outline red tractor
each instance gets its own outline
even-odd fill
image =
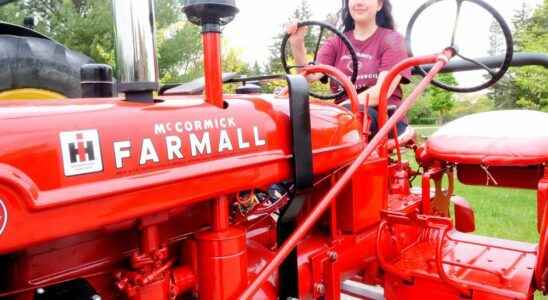
[[[118,88],[125,96],[112,99],[112,77],[108,66],[88,65],[83,68],[82,88],[89,99],[36,101],[1,101],[0,114],[3,131],[0,148],[0,298],[21,300],[68,299],[102,299],[161,300],[184,299],[340,299],[342,293],[365,299],[532,299],[536,289],[548,293],[548,150],[548,115],[537,112],[496,112],[466,117],[445,126],[422,146],[415,145],[412,130],[398,137],[388,138],[398,120],[410,109],[438,72],[487,68],[493,79],[473,89],[482,89],[499,80],[510,65],[547,64],[546,55],[513,55],[511,34],[500,15],[481,0],[457,0],[474,2],[492,14],[505,32],[507,53],[503,58],[449,60],[461,55],[453,44],[438,54],[409,58],[393,68],[385,82],[379,106],[379,132],[371,138],[367,131],[368,118],[361,112],[352,81],[332,66],[306,65],[302,75],[269,76],[288,80],[288,96],[258,94],[252,89],[240,89],[246,94],[224,95],[221,67],[220,30],[238,13],[234,0],[185,0],[184,10],[189,20],[203,28],[205,84],[164,89],[158,96],[157,67],[154,51],[154,17],[152,0],[113,0],[118,38],[120,81]],[[452,194],[455,177],[466,184],[533,189],[538,191],[538,227],[541,237],[538,245],[474,235],[474,212],[465,200]],[[350,110],[331,103],[310,100],[308,83],[303,74],[320,72],[339,81],[352,104]],[[426,77],[389,118],[386,93],[391,81],[401,70],[417,66]],[[399,154],[402,147],[412,148],[423,171],[416,174]],[[410,178],[419,177],[420,189],[411,189]],[[440,0],[426,3],[413,17],[415,21],[424,9]],[[251,80],[231,78],[231,82]]]

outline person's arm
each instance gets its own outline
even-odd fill
[[[289,42],[296,66],[304,66],[308,64],[307,51],[305,44],[305,35],[307,31],[306,27],[297,28],[297,23],[293,23],[286,26],[287,33],[290,34]],[[317,64],[335,65],[336,48],[335,40],[329,38],[319,50],[317,57]],[[309,82],[320,80],[325,75],[320,73],[315,74],[309,74],[307,78]],[[296,68],[299,73],[301,68]]]
[[[303,66],[307,64],[307,56],[305,44],[305,35],[307,31],[306,27],[297,28],[297,23],[294,23],[287,25],[286,32],[290,35],[289,42],[293,56],[295,60],[295,64],[299,66]]]

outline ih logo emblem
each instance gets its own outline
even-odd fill
[[[97,130],[83,130],[85,131],[62,132],[60,134],[60,138],[63,158],[64,172],[65,176],[72,176],[93,173],[102,171],[103,167],[100,148],[99,136]]]
[[[8,218],[8,214],[7,209],[1,198],[0,200],[0,235],[2,235],[7,225]]]

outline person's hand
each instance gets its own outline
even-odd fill
[[[297,46],[304,45],[305,35],[307,31],[308,30],[306,26],[298,28],[298,23],[297,21],[293,21],[285,25],[285,29],[288,35],[289,34],[290,35],[289,40],[289,41],[292,46]]]

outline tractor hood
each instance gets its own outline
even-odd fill
[[[253,173],[258,173],[258,166],[273,163],[280,165],[255,177],[264,183],[288,179],[291,154],[291,137],[287,98],[280,99],[251,96],[245,97],[240,96],[227,99],[227,108],[221,109],[204,102],[201,98],[179,97],[168,98],[153,104],[143,104],[124,101],[95,99],[30,102],[3,102],[0,111],[3,133],[0,143],[0,160],[5,168],[12,168],[39,193],[34,197],[32,205],[37,207],[53,205],[68,199],[42,198],[40,194],[93,184],[95,192],[109,189],[116,180],[127,180],[150,177],[146,185],[153,183],[156,175],[175,170],[178,175],[173,174],[172,181],[195,178],[197,183],[203,173],[225,172],[236,169],[247,168]],[[314,170],[316,174],[323,173],[351,160],[361,147],[360,126],[349,111],[334,105],[312,102],[311,107],[312,139],[314,158]],[[247,181],[244,185],[257,186],[257,183]]]
[[[0,238],[0,254],[9,251],[55,238],[92,230],[101,226],[123,222],[139,216],[167,211],[230,193],[268,185],[285,180],[292,180],[292,147],[288,99],[277,99],[272,96],[249,96],[226,96],[226,108],[219,108],[203,101],[201,96],[165,98],[153,104],[134,103],[116,99],[95,99],[23,102],[19,101],[5,101],[0,107],[0,120],[3,134],[0,140],[0,199],[6,205],[9,216],[8,226]],[[312,102],[310,109],[311,118],[314,174],[319,175],[338,168],[355,158],[363,146],[360,125],[349,111],[335,105]]]

